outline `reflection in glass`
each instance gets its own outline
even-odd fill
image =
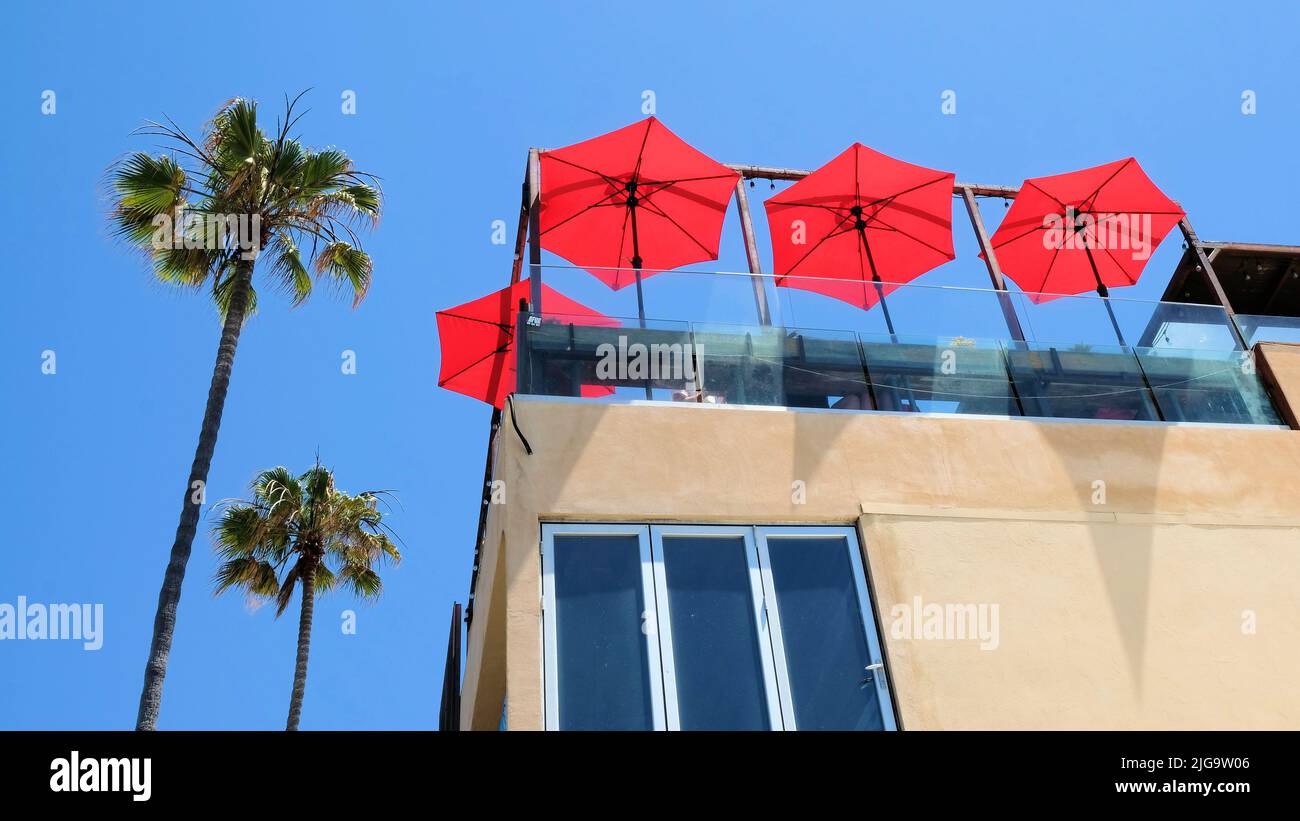
[[[556,535],[553,541],[559,720],[561,729],[653,729],[648,663],[642,621],[646,608],[643,594],[640,547],[637,535]]]
[[[769,722],[760,644],[756,630],[746,542],[740,537],[719,538],[664,536],[663,545],[679,719],[681,729],[716,730],[769,729]]]
[[[854,575],[844,537],[812,538],[787,538],[772,536],[767,540],[797,728],[803,730],[884,730],[874,677],[881,671],[865,669],[872,663]]]

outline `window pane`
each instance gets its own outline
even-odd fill
[[[760,646],[754,622],[754,606],[746,544],[743,538],[663,537],[664,567],[667,589],[680,728],[704,730],[769,729],[769,724]]]
[[[786,538],[771,536],[767,543],[796,721],[798,729],[884,730],[875,684],[867,680],[882,673],[865,669],[871,662],[852,566],[843,537],[811,538]]]
[[[639,540],[635,534],[621,535],[556,535],[553,542],[559,721],[562,729],[653,729],[648,666],[642,620],[645,609]]]

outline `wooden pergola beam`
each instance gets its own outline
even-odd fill
[[[1261,256],[1291,256],[1300,257],[1300,246],[1291,245],[1252,243],[1211,241],[1202,241],[1201,246],[1208,250],[1217,250],[1241,253],[1246,253]]]
[[[740,173],[743,179],[761,179],[791,181],[797,181],[809,176],[812,172],[808,170],[739,164],[723,164],[727,167]],[[974,196],[1013,198],[1018,194],[1020,188],[1014,187],[968,183],[956,181],[952,190],[955,196],[963,196],[963,190],[970,190]]]

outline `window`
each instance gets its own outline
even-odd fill
[[[896,728],[880,643],[854,529],[842,527],[659,526],[634,525],[550,524],[543,526],[544,649],[547,729],[765,730],[776,729],[884,730]]]

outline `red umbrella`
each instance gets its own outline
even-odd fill
[[[765,201],[773,248],[777,285],[815,291],[869,310],[898,284],[905,283],[954,258],[951,223],[954,174],[903,162],[857,143],[782,193]],[[887,306],[883,306],[891,335],[894,330]]]
[[[636,282],[640,315],[645,317],[640,285],[642,268],[649,274],[717,257],[722,222],[739,175],[693,148],[651,116],[632,125],[574,145],[541,153],[540,245],[576,265],[588,267],[591,273],[615,290]]]
[[[503,408],[507,396],[516,389],[515,331],[521,300],[528,300],[530,281],[522,280],[506,288],[453,308],[437,312],[436,316],[442,356],[438,385],[489,403],[499,409]],[[572,300],[543,284],[542,289],[546,307],[545,321],[558,321],[570,324],[602,326],[617,326],[617,321]],[[606,395],[614,390],[600,386],[583,386],[583,396]]]
[[[1136,284],[1153,250],[1185,215],[1181,208],[1154,185],[1133,157],[1080,171],[1025,180],[1017,197],[990,241],[1003,271],[1027,292],[1033,302],[1040,303],[1061,296],[1096,290],[1104,298],[1110,287]],[[1105,303],[1120,342],[1125,344],[1109,302]]]

